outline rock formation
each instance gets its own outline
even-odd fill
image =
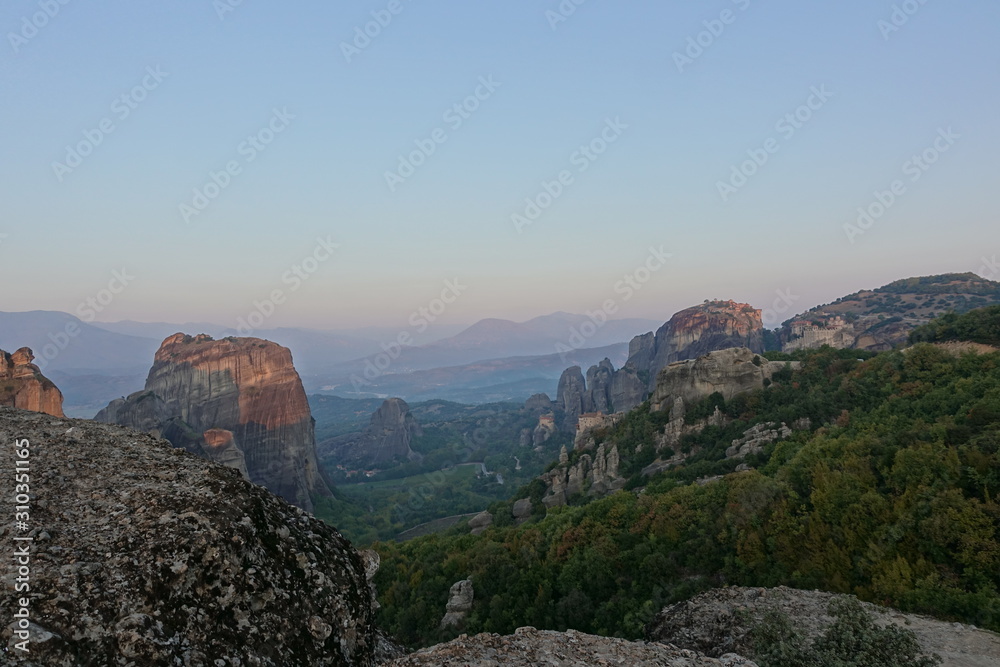
[[[530,498],[524,498],[515,502],[512,507],[512,516],[515,522],[515,525],[520,525],[530,519],[533,509],[532,503]]]
[[[32,497],[29,528],[21,531],[11,521],[0,524],[0,541],[14,546],[13,537],[30,537],[30,664],[60,667],[80,665],[216,665],[271,666],[372,665],[378,639],[366,567],[357,551],[333,528],[243,478],[238,473],[190,455],[153,436],[117,426],[0,408],[0,441],[29,440]],[[11,622],[21,605],[12,585],[0,590],[0,653],[13,660],[18,628]],[[14,479],[14,455],[0,456],[0,479]]]
[[[731,301],[708,301],[702,304],[680,311],[654,333],[650,332],[633,338],[629,346],[629,357],[624,366],[616,371],[608,358],[589,369],[585,381],[578,367],[567,369],[560,380],[560,391],[557,406],[565,412],[561,428],[572,431],[579,414],[591,412],[627,412],[644,401],[655,388],[659,372],[671,363],[698,357],[717,350],[743,346],[757,353],[764,352],[761,312],[748,305]]]
[[[761,453],[767,444],[789,437],[793,431],[784,423],[778,424],[771,422],[764,422],[755,425],[746,430],[741,438],[733,440],[730,447],[726,451],[726,458],[744,458],[749,455]]]
[[[165,339],[157,351],[144,390],[114,401],[94,417],[96,421],[119,424],[157,434],[179,447],[244,471],[250,480],[265,487],[294,504],[311,511],[313,496],[330,494],[317,462],[313,421],[302,384],[293,364],[289,350],[272,342],[254,338],[228,338],[217,341],[206,335],[192,336],[178,333]]]
[[[528,412],[539,413],[545,413],[550,412],[553,408],[553,403],[547,394],[542,393],[533,395],[526,400],[525,404],[525,408]]]
[[[739,394],[762,388],[765,380],[770,380],[773,374],[783,369],[787,363],[791,363],[793,368],[798,366],[799,362],[770,362],[747,348],[734,348],[714,351],[699,358],[673,363],[663,369],[657,378],[651,398],[651,410],[671,409],[679,397],[685,405],[691,405],[717,392],[727,401]]]
[[[372,468],[397,461],[412,460],[420,457],[410,448],[413,439],[423,434],[421,427],[411,413],[408,404],[400,398],[391,398],[386,400],[372,416],[368,427],[363,432],[344,435],[322,442],[319,446],[324,459],[345,467]]]
[[[446,606],[446,613],[440,623],[440,628],[444,628],[462,625],[472,608],[474,597],[474,590],[472,581],[467,579],[454,583],[449,591],[449,599]]]
[[[588,370],[586,376],[586,396],[584,412],[598,412],[609,413],[614,412],[611,390],[612,378],[615,370],[610,359],[606,358]]]
[[[580,414],[587,412],[586,405],[586,383],[581,368],[576,365],[564,371],[559,379],[556,403],[558,408],[563,412],[563,418],[560,425],[561,430],[573,432],[576,428],[577,420]]]
[[[34,357],[31,349],[24,347],[11,354],[0,349],[0,405],[63,417],[62,409],[63,397],[58,388],[49,380],[42,375],[40,369],[32,363]]]
[[[813,639],[823,633],[833,620],[827,613],[829,602],[836,596],[829,593],[799,590],[784,587],[758,588],[729,587],[705,592],[687,601],[665,607],[646,629],[647,640],[658,642],[666,642],[715,657],[728,652],[748,654],[751,649],[748,632],[752,624],[762,621],[766,612],[776,610],[786,614],[807,639]],[[875,617],[877,624],[892,623],[912,631],[925,654],[935,653],[942,657],[942,667],[982,667],[1000,664],[1000,635],[958,623],[949,623],[915,615],[901,613],[893,609],[862,603],[863,608]]]
[[[474,535],[478,535],[482,533],[494,523],[494,517],[489,511],[483,511],[469,520],[468,525],[470,529],[470,534]]]
[[[624,488],[626,480],[620,476],[619,469],[620,461],[617,445],[602,443],[593,454],[587,453],[581,455],[572,465],[564,448],[558,466],[543,474],[540,478],[549,489],[542,500],[547,508],[564,505],[575,495],[586,493],[591,496],[599,497]]]
[[[463,635],[452,641],[417,651],[388,663],[389,667],[437,667],[450,665],[468,667],[515,667],[609,665],[656,667],[756,667],[755,663],[736,654],[725,655],[719,658],[708,658],[702,654],[661,643],[632,642],[624,639],[595,636],[571,630],[565,632],[541,631],[531,627],[517,628],[513,635],[502,636],[495,634],[483,633],[471,637]]]

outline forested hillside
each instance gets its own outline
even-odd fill
[[[499,524],[477,537],[457,533],[376,545],[383,562],[377,581],[382,603],[381,624],[409,645],[424,645],[442,638],[438,628],[452,582],[472,578],[476,600],[462,632],[508,632],[525,625],[636,638],[660,607],[719,585],[789,586],[857,594],[861,599],[999,630],[1000,621],[1000,352],[961,355],[924,342],[907,350],[871,354],[827,348],[794,354],[804,365],[764,389],[726,402],[713,395],[688,415],[709,414],[717,404],[731,422],[687,437],[682,446],[700,452],[681,466],[648,479],[637,476],[641,456],[666,418],[644,405],[603,436],[619,444],[623,468],[632,474],[628,490],[578,506],[555,508],[519,527]],[[755,423],[793,421],[807,416],[813,424],[745,459],[752,469],[734,474],[735,462],[723,456],[732,439]],[[518,498],[540,493],[535,483],[522,489]],[[496,517],[509,516],[508,503],[493,507]],[[725,473],[720,480],[699,484],[692,480]]]

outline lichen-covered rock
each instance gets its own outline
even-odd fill
[[[0,349],[0,405],[49,414],[55,416],[62,417],[63,396],[58,388],[42,374],[39,368],[32,363],[34,359],[31,348],[23,347],[11,354]]]
[[[254,338],[227,338],[217,341],[206,335],[190,336],[179,333],[165,339],[156,353],[144,390],[112,402],[95,417],[96,421],[118,424],[155,433],[169,440],[176,446],[205,457],[221,456],[235,467],[239,467],[237,451],[242,454],[249,479],[299,506],[311,511],[313,496],[331,494],[317,461],[313,420],[301,381],[293,365],[290,350],[272,342]],[[229,431],[234,436],[223,452],[207,443],[202,434],[213,429]]]
[[[212,666],[216,665],[267,666],[371,665],[377,641],[367,570],[358,552],[333,528],[243,478],[235,471],[189,454],[148,434],[111,425],[0,408],[0,442],[28,439],[30,458],[30,517],[26,531],[5,521],[0,524],[0,541],[11,546],[15,536],[31,536],[30,611],[32,625],[30,651],[24,664],[45,667],[145,665]],[[9,652],[18,638],[11,627],[19,596],[7,580],[0,591],[0,642]],[[0,480],[14,480],[14,455],[0,456]]]
[[[622,639],[589,635],[571,630],[564,632],[542,631],[529,627],[517,628],[513,635],[481,634],[470,637],[464,634],[452,641],[421,650],[388,663],[390,667],[529,667],[548,666],[573,667],[582,666],[663,667],[756,667],[756,663],[734,654],[715,659],[695,652],[656,642],[634,642]]]

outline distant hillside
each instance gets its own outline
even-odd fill
[[[1000,303],[1000,283],[984,279],[973,273],[953,273],[899,280],[874,290],[864,290],[843,297],[832,303],[816,307],[789,320],[779,331],[780,348],[785,351],[816,348],[826,344],[833,347],[875,350],[886,350],[907,341],[911,331],[936,317],[950,312],[963,313],[973,309]]]
[[[991,306],[960,314],[951,313],[914,330],[910,337],[911,342],[968,342],[1000,347],[1000,306]]]
[[[500,319],[483,319],[455,336],[430,344],[426,348],[441,350],[480,350],[488,353],[488,357],[542,355],[552,352],[558,342],[570,348],[574,332],[589,332],[594,325],[588,316],[558,312],[521,323]],[[593,334],[580,339],[586,343],[586,347],[600,347],[617,343],[626,342],[636,335],[654,330],[660,323],[654,320],[640,319],[608,320],[595,330]]]
[[[390,373],[373,377],[365,376],[363,367],[347,375],[302,378],[310,393],[321,391],[352,398],[397,396],[411,402],[438,398],[464,403],[511,401],[523,401],[537,393],[556,394],[558,379],[567,365],[578,365],[589,367],[607,357],[617,364],[624,363],[628,350],[627,342],[615,345],[575,350],[566,353],[535,356],[496,358],[447,367],[441,367],[403,373],[394,366],[389,367]]]

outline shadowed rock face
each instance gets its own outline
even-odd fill
[[[580,366],[573,366],[562,373],[558,384],[556,404],[563,411],[564,415],[561,428],[567,431],[575,431],[578,419],[581,414],[587,411],[586,407],[587,397],[586,383]]]
[[[115,423],[157,433],[179,447],[244,471],[250,479],[299,506],[311,511],[313,494],[328,495],[330,491],[322,476],[316,459],[314,426],[305,393],[287,348],[256,338],[228,338],[216,341],[206,335],[192,336],[176,334],[165,339],[156,354],[143,391],[113,402],[95,417],[98,422]],[[216,429],[230,433],[222,440]]]
[[[34,357],[31,349],[24,347],[11,354],[0,349],[0,405],[49,414],[56,416],[63,416],[62,406],[63,396],[57,387],[49,380],[42,375],[40,369],[32,363]]]
[[[378,639],[368,570],[359,553],[333,528],[244,479],[238,473],[190,455],[150,435],[117,426],[0,408],[0,440],[29,440],[32,500],[30,532],[19,531],[10,521],[0,524],[0,541],[13,546],[12,536],[31,536],[31,644],[28,664],[61,667],[81,665],[235,665],[266,667],[373,664]],[[16,611],[18,595],[10,585],[0,591],[0,656],[18,640],[9,624]],[[0,457],[0,478],[14,479],[14,455]]]
[[[800,362],[770,362],[746,348],[735,348],[716,351],[695,359],[672,363],[660,372],[655,389],[650,400],[652,410],[671,409],[678,398],[688,407],[718,391],[727,401],[740,394],[764,387],[764,379],[769,379],[788,364],[795,368],[799,367]]]
[[[419,456],[409,447],[413,439],[423,434],[421,427],[411,413],[408,405],[403,399],[391,398],[386,400],[372,416],[369,426],[363,432],[344,435],[322,442],[319,447],[324,453],[324,458],[328,456],[339,465],[367,467],[380,465],[394,461],[415,459]]]

